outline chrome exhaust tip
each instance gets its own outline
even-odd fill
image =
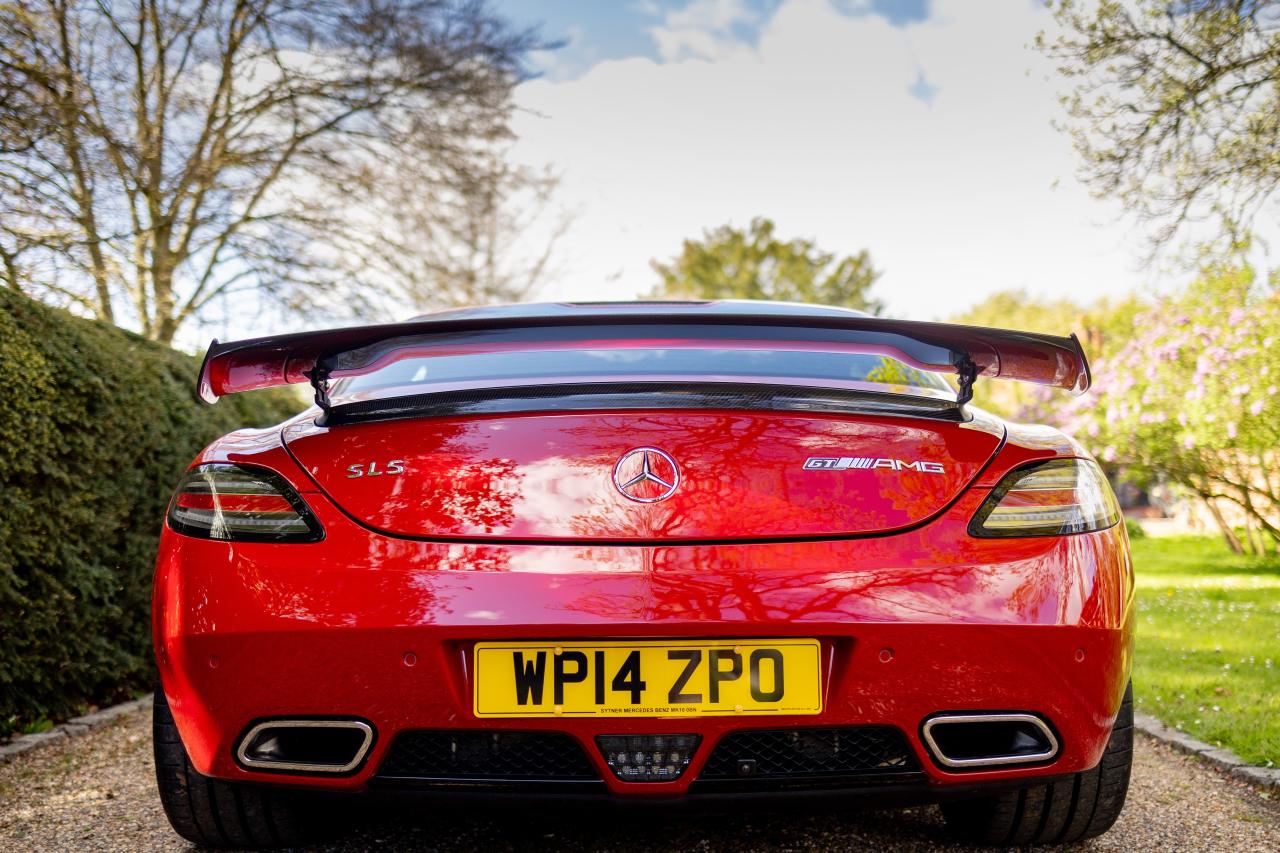
[[[1038,715],[1027,713],[975,713],[957,714],[945,713],[930,717],[922,724],[922,738],[937,763],[949,768],[964,769],[1047,762],[1056,757],[1060,749],[1059,741],[1050,726]]]
[[[237,761],[248,769],[313,773],[340,774],[351,772],[361,765],[373,744],[374,730],[370,724],[360,720],[344,719],[275,719],[257,723],[249,728],[240,740],[236,752]]]

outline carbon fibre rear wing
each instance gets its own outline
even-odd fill
[[[1063,388],[1080,395],[1092,383],[1086,356],[1075,334],[1066,337],[991,328],[881,318],[838,313],[766,312],[759,310],[709,310],[697,305],[638,305],[582,308],[545,314],[441,315],[404,322],[277,335],[226,343],[212,341],[200,370],[197,387],[200,398],[210,404],[225,394],[309,381],[315,389],[317,405],[329,409],[329,380],[370,373],[400,358],[501,352],[654,347],[717,348],[768,348],[886,354],[918,369],[958,375],[958,405],[969,402],[976,377],[1004,378]]]

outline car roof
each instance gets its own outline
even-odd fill
[[[673,310],[685,314],[692,310],[712,315],[735,314],[750,314],[764,316],[817,317],[842,316],[869,317],[869,313],[849,308],[777,301],[732,300],[698,301],[694,300],[631,300],[615,301],[518,303],[488,306],[446,309],[413,317],[411,321],[454,320],[508,318],[545,318],[550,320],[568,317],[601,316],[621,312],[632,314],[652,315],[656,320]]]

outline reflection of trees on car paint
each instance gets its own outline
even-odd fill
[[[597,424],[565,430],[588,440],[591,429],[608,426],[624,432],[638,444],[654,444],[674,453],[682,469],[682,485],[673,498],[644,508],[621,504],[610,494],[593,495],[590,509],[573,517],[574,535],[657,539],[669,536],[697,536],[710,527],[708,516],[715,513],[720,523],[713,526],[731,537],[807,534],[823,534],[886,529],[914,523],[935,512],[985,459],[987,451],[949,424],[922,426],[917,422],[869,422],[797,416],[723,414],[690,416],[659,413],[641,416],[609,416]],[[898,459],[947,459],[950,477],[915,470],[803,471],[805,457],[851,449]]]
[[[548,625],[563,622],[570,611],[591,622],[649,623],[669,620],[864,621],[966,622],[1106,625],[1121,620],[1130,594],[1125,568],[1107,539],[1091,536],[995,542],[964,537],[964,528],[978,501],[970,496],[928,528],[884,538],[790,543],[786,547],[787,562],[778,563],[778,546],[745,544],[709,546],[514,545],[501,543],[435,543],[361,535],[350,537],[372,545],[365,559],[326,558],[327,548],[305,567],[307,585],[264,568],[247,553],[207,576],[189,580],[216,604],[231,593],[224,575],[227,570],[267,613],[278,610],[302,621],[329,623],[351,619],[348,601],[363,600],[370,615],[393,624],[466,623],[470,614],[498,614],[517,603],[523,613],[542,612]],[[339,524],[328,524],[331,536],[347,538]],[[383,588],[386,595],[365,594]]]
[[[964,528],[977,503],[969,499],[927,529],[885,538],[790,543],[784,546],[750,544],[598,549],[592,564],[611,554],[624,577],[607,577],[581,588],[582,596],[567,596],[555,606],[607,619],[631,620],[642,611],[645,621],[683,620],[796,622],[803,621],[870,622],[896,621],[1107,625],[1122,618],[1130,587],[1116,585],[1124,569],[1108,538],[1030,539],[1017,542],[964,541]],[[562,571],[574,571],[575,560],[559,560]],[[778,547],[786,547],[787,563],[778,564]],[[592,572],[591,564],[577,564],[576,571]],[[1059,571],[1065,560],[1074,567],[1069,573]]]
[[[386,624],[486,623],[514,607],[546,624],[570,622],[649,624],[674,619],[809,621],[1033,622],[1040,624],[1115,624],[1124,612],[1129,591],[1114,580],[1127,576],[1106,536],[993,541],[968,538],[964,529],[985,494],[981,490],[965,495],[930,526],[891,536],[790,543],[780,563],[778,546],[750,544],[632,546],[591,543],[564,545],[421,541],[365,534],[323,500],[314,504],[328,535],[328,547],[308,552],[306,585],[260,567],[251,544],[238,547],[228,566],[188,580],[214,606],[234,593],[224,582],[228,568],[263,612],[283,612],[301,621],[345,624],[355,617],[349,602],[359,600]],[[854,481],[819,480],[828,493],[796,492],[813,486],[795,460],[811,450],[858,441],[866,425],[832,417],[653,412],[404,422],[394,437],[386,424],[342,429],[343,445],[328,445],[328,462],[307,463],[327,447],[291,433],[290,446],[312,472],[343,471],[351,453],[400,458],[406,445],[420,452],[425,478],[385,477],[349,482],[389,490],[388,512],[430,512],[458,526],[508,523],[525,512],[524,505],[551,495],[584,539],[607,529],[653,541],[701,520],[699,504],[711,504],[739,532],[805,519],[801,506],[837,519]],[[662,436],[679,435],[687,503],[634,504],[614,495],[610,474],[616,449],[655,443]],[[1011,463],[1064,449],[1060,434],[1013,426],[1005,449]],[[268,465],[274,450],[246,440],[238,450]],[[999,438],[978,423],[946,427],[961,435],[984,432],[994,444]],[[469,500],[453,500],[454,472],[462,472]],[[763,473],[729,463],[741,457],[761,462]],[[903,497],[883,489],[874,496],[890,507]],[[785,502],[790,515],[769,515],[776,502]],[[580,448],[570,460],[563,447]],[[372,600],[362,593],[383,588]],[[536,465],[514,457],[524,452]]]
[[[654,411],[650,412],[542,413],[474,418],[436,418],[364,424],[324,431],[303,426],[290,431],[289,445],[324,490],[349,513],[383,532],[420,536],[635,540],[743,538],[840,535],[905,527],[936,514],[973,478],[1000,441],[996,431],[974,430],[969,425],[902,419],[705,411]],[[639,504],[620,495],[612,481],[612,467],[627,452],[639,446],[655,446],[672,455],[682,472],[679,488],[668,498],[654,504]],[[943,471],[924,471],[903,465],[843,471],[804,470],[804,459],[814,455],[842,455],[852,452],[896,462],[931,461]],[[347,479],[345,466],[370,459],[403,459],[403,475]]]

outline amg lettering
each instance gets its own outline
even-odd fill
[[[908,468],[927,473],[943,473],[943,467],[941,463],[917,461],[910,463],[899,463],[902,468]]]

